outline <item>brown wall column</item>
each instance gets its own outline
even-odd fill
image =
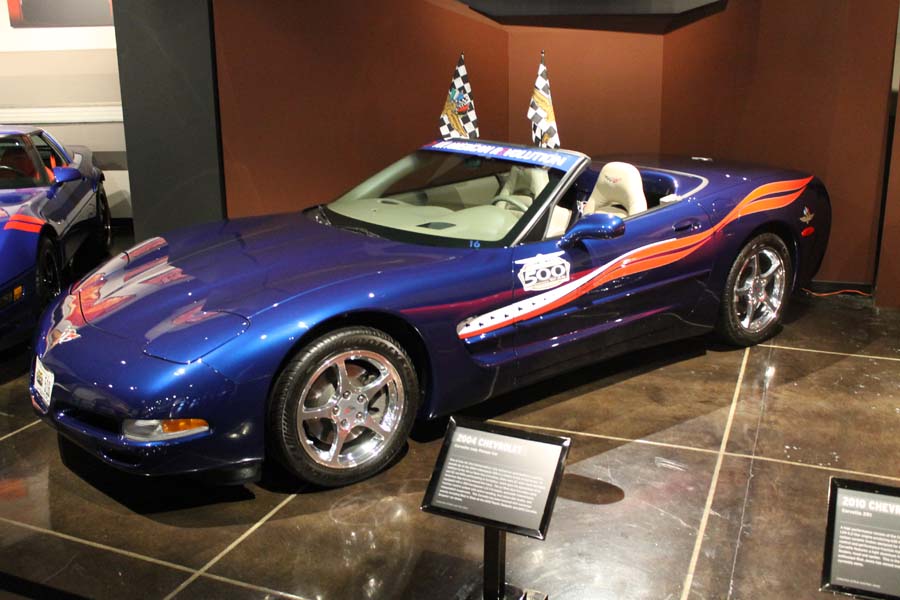
[[[357,181],[438,136],[438,119],[460,51],[464,51],[483,139],[505,139],[508,135],[507,33],[473,12],[471,17],[423,0],[384,0],[376,8],[364,1],[323,2],[214,0],[221,117],[229,217],[294,210],[331,199]]]
[[[855,2],[848,0],[794,0],[790,2],[761,2],[757,0],[729,0],[726,10],[664,36],[662,152],[683,154],[704,153],[717,157],[780,165],[814,173],[824,181],[832,198],[833,220],[830,246],[817,279],[868,284],[873,282],[881,199],[892,65],[898,5],[897,1]]]
[[[531,130],[526,114],[540,59],[540,50],[545,49],[554,107],[563,147],[575,149],[593,156],[616,153],[655,153],[659,152],[662,100],[663,35],[656,35],[568,29],[512,26],[507,28],[509,35],[509,121],[510,142],[531,144]]]

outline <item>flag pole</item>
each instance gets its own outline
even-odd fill
[[[541,65],[544,65],[544,60],[545,52],[542,48],[541,53]]]

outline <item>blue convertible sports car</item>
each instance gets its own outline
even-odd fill
[[[111,242],[110,214],[103,188],[103,173],[93,166],[91,151],[80,147],[65,148],[46,132],[35,128],[0,126],[0,247],[3,258],[0,269],[0,347],[5,347],[28,338],[41,311],[61,290],[61,273],[85,242],[93,243],[105,254]]]
[[[332,202],[293,214],[241,219],[191,228],[146,241],[108,262],[57,299],[41,318],[31,392],[35,410],[58,431],[111,465],[141,475],[226,470],[237,480],[255,477],[265,456],[277,458],[296,476],[322,486],[345,485],[376,473],[398,455],[415,420],[448,414],[511,389],[605,357],[716,328],[726,340],[739,345],[755,344],[776,332],[791,291],[813,277],[826,250],[831,208],[822,182],[802,173],[698,159],[646,158],[594,162],[585,154],[478,141],[436,141],[391,165]]]

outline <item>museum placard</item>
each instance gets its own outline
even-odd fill
[[[900,600],[900,489],[866,482],[833,478],[830,487],[826,543],[821,590],[869,598]]]
[[[478,422],[461,421],[454,416],[451,420],[422,505],[423,510],[543,540],[548,528],[570,443],[568,438],[539,434]]]

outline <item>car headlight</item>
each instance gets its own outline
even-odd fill
[[[204,432],[209,430],[209,424],[204,419],[176,419],[146,420],[140,419],[136,420],[128,419],[123,422],[123,435],[128,439],[135,441],[156,441],[173,439]]]

